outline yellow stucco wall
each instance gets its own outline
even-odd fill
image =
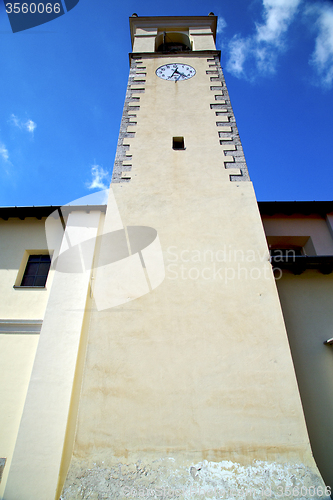
[[[50,271],[45,288],[41,289],[13,288],[15,284],[19,285],[21,280],[17,281],[19,270],[23,274],[28,257],[28,254],[47,252],[47,244],[45,234],[45,219],[39,220],[35,218],[27,218],[22,221],[16,218],[11,218],[7,221],[0,220],[0,230],[1,234],[0,247],[0,296],[6,299],[0,301],[0,319],[43,319],[46,306],[49,295],[49,291],[52,285],[53,271]]]
[[[221,182],[209,187],[210,202],[201,185],[196,197],[189,192],[179,197],[174,196],[172,181],[169,189],[162,182],[152,205],[137,182],[118,188],[118,203],[125,224],[150,226],[157,229],[161,240],[167,272],[165,281],[153,292],[125,305],[103,312],[93,312],[90,327],[88,350],[80,409],[76,453],[85,457],[135,454],[166,449],[168,453],[194,451],[198,458],[220,459],[230,455],[240,460],[290,458],[302,457],[305,462],[310,461],[307,439],[286,335],[257,210],[251,185],[238,186]],[[200,252],[203,257],[205,250],[211,250],[215,256],[224,244],[246,253],[250,248],[257,255],[257,262],[226,262],[181,262],[180,252],[184,250]],[[205,276],[213,275],[214,263],[225,278],[228,268],[236,271],[236,279],[205,279],[201,272],[206,268]],[[196,268],[200,274],[199,279],[181,278],[181,264],[188,268]],[[260,279],[250,279],[250,273],[255,265]],[[266,259],[260,261],[258,256],[266,253]],[[238,264],[243,270],[237,278]],[[175,266],[174,253],[179,259]]]
[[[279,237],[281,242],[282,241],[288,242],[288,237],[310,237],[314,248],[314,255],[333,255],[333,240],[327,223],[324,217],[314,214],[306,217],[301,214],[295,214],[291,216],[276,215],[272,216],[263,216],[263,222],[266,235],[270,238],[275,237]]]
[[[66,436],[69,428],[75,423],[76,414],[73,408],[80,386],[76,379],[76,375],[79,365],[81,338],[84,334],[84,322],[96,237],[101,215],[99,209],[90,212],[75,210],[68,217],[65,235],[62,241],[59,257],[54,273],[53,284],[45,313],[31,376],[26,394],[22,416],[15,441],[15,447],[5,486],[4,497],[8,500],[35,500],[48,500],[56,497],[59,479],[62,473],[62,461],[66,462],[66,446],[71,446],[70,436]],[[78,254],[84,259],[85,268],[83,272],[73,270],[73,266],[78,262]],[[81,253],[75,253],[80,242],[92,241]]]
[[[300,275],[295,275],[290,271],[284,270],[283,273],[277,273],[277,285],[295,368],[311,444],[315,459],[326,483],[333,487],[333,448],[332,433],[333,393],[332,387],[333,375],[333,351],[331,346],[327,346],[322,343],[332,337],[333,311],[333,274],[324,275],[317,270],[307,270]],[[290,215],[276,214],[271,216],[263,215],[263,222],[268,241],[278,241],[284,243],[299,241],[306,245],[306,239],[310,238],[313,245],[312,252],[305,245],[305,254],[310,255],[333,255],[333,241],[330,223],[332,215],[325,216],[318,214],[305,215],[300,213]]]
[[[25,268],[29,253],[47,252],[47,246],[44,227],[45,219],[28,218],[24,220],[11,217],[8,221],[0,220],[0,230],[1,234],[0,245],[0,319],[20,320],[43,319],[54,273],[50,272],[45,289],[28,289],[12,288],[15,284],[19,285]],[[2,377],[0,392],[1,409],[0,416],[0,456],[7,459],[0,487],[0,497],[2,496],[11,462],[26,395],[39,338],[39,334],[22,334],[0,333],[0,362]]]
[[[333,311],[333,275],[324,275],[315,270],[309,270],[296,277],[290,272],[285,271],[281,279],[277,281],[278,289],[289,339],[307,425],[314,457],[326,483],[333,487],[333,430],[332,425],[333,403],[333,392],[332,388],[333,374],[333,348],[322,343],[332,337]]]
[[[39,338],[37,334],[24,335],[10,334],[0,334],[0,364],[1,370],[0,403],[1,408],[0,415],[0,456],[6,458],[6,462],[0,486],[0,499],[2,497],[10,466],[20,422],[32,369]]]

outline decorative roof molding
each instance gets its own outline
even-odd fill
[[[333,213],[333,201],[275,201],[271,202],[258,202],[258,204],[261,215],[269,215],[282,214],[286,215],[301,214],[306,215],[315,214],[325,216],[329,213]]]
[[[4,207],[0,207],[0,219],[7,220],[10,218],[17,218],[23,220],[28,217],[34,217],[40,220],[47,217],[57,210],[61,209],[62,214],[65,215],[73,211],[82,211],[84,210],[88,212],[93,211],[97,211],[106,212],[106,205],[65,205],[63,206],[24,206]]]

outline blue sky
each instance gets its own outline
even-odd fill
[[[77,6],[65,15],[39,27],[13,34],[2,3],[0,3],[0,76],[1,96],[0,123],[0,206],[64,204],[108,186],[112,170],[129,69],[128,54],[131,50],[128,17],[135,11],[139,16],[154,15],[206,15],[212,10],[219,18],[217,46],[222,52],[221,60],[252,180],[259,200],[332,200],[333,132],[333,2],[325,0],[236,0],[167,2],[135,1],[123,2],[80,0]]]

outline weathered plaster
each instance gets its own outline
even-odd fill
[[[91,463],[88,469],[81,467],[80,461],[76,461],[68,477],[60,500],[103,499],[141,499],[176,498],[183,500],[210,499],[214,500],[222,498],[236,500],[253,499],[258,500],[296,497],[302,500],[310,498],[318,500],[330,500],[324,484],[312,470],[300,463],[278,463],[256,460],[245,466],[229,460],[218,462],[204,460],[194,464],[185,460],[180,461],[172,457],[167,457],[130,463],[119,462],[112,467],[106,466],[103,462]]]

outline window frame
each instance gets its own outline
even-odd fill
[[[45,290],[46,288],[49,277],[52,264],[52,253],[47,250],[35,249],[29,250],[25,250],[17,275],[15,282],[13,286],[14,289],[34,289]],[[22,283],[29,260],[29,258],[34,255],[48,255],[50,258],[50,264],[48,272],[45,283],[45,285],[22,285]]]

